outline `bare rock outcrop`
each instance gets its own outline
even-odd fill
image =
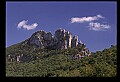
[[[70,32],[65,30],[66,29],[61,29],[61,28],[57,30],[56,29],[54,36],[49,32],[46,32],[42,30],[35,32],[29,39],[27,43],[30,45],[33,45],[40,48],[45,48],[60,49],[67,49],[69,46],[71,49],[72,45],[75,47],[77,46],[78,42],[78,37],[75,36],[72,41],[72,36]],[[73,44],[72,42],[73,40]],[[75,44],[76,46],[74,46]]]

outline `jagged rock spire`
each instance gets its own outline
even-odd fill
[[[72,37],[71,33],[68,31],[64,29],[60,28],[57,30],[56,30],[54,35],[51,34],[51,32],[46,32],[42,30],[35,32],[29,39],[27,43],[30,45],[33,45],[40,48],[44,48],[55,49],[64,49],[71,48],[79,46],[79,43],[80,45],[83,44],[80,40],[80,43],[78,41],[78,36],[76,35]]]

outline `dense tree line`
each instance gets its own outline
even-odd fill
[[[79,50],[79,48],[71,48],[64,50],[52,50],[42,49],[36,48],[36,49],[27,45],[25,45],[19,46],[22,44],[17,44],[7,48],[6,51],[6,58],[7,56],[7,55],[11,54],[15,55],[15,53],[17,54],[21,54],[23,53],[28,55],[32,55],[33,56],[38,57],[38,58],[29,62],[20,63],[16,62],[6,62],[6,76],[10,76],[17,77],[17,76],[26,77],[36,76],[41,77],[113,77],[117,76],[117,46],[111,45],[111,47],[107,49],[105,49],[101,51],[97,51],[96,53],[92,53],[92,55],[85,57],[81,59],[72,59],[72,55],[77,53]]]

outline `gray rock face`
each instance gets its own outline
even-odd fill
[[[37,47],[44,48],[50,46],[50,44],[52,41],[52,34],[50,32],[46,33],[45,31],[41,30],[36,32],[30,37],[30,38],[28,42],[28,44],[30,44],[31,46],[31,44],[36,46]]]
[[[73,48],[78,47],[80,48],[80,52],[85,55],[89,55],[89,50],[87,49],[85,44],[80,41],[79,43],[78,41],[78,37],[76,34],[72,39],[72,36],[70,32],[65,30],[66,29],[61,29],[61,28],[57,30],[56,29],[54,36],[49,32],[46,32],[42,30],[36,32],[29,38],[28,43],[29,45],[33,45],[40,48],[55,49],[62,49]],[[78,57],[83,57],[81,56],[75,56]]]
[[[92,55],[91,54],[91,53],[83,42],[79,41],[81,42],[78,42],[78,37],[76,34],[73,38],[70,32],[65,30],[66,29],[60,29],[56,30],[54,35],[53,36],[50,32],[46,32],[42,30],[38,31],[34,33],[33,34],[30,38],[25,41],[22,45],[28,44],[35,47],[33,47],[35,51],[36,48],[40,48],[43,49],[41,48],[54,49],[60,49],[58,50],[72,48],[78,47],[78,51],[77,54],[72,54],[72,58],[75,59],[80,59],[86,56]],[[13,55],[9,54],[7,58],[8,58],[8,61],[14,62],[12,61],[21,62],[27,62],[35,58],[32,57],[24,54],[19,54]]]
[[[70,32],[65,30],[66,29],[61,29],[61,28],[57,30],[56,29],[54,36],[49,32],[48,33],[42,30],[36,32],[29,38],[28,43],[29,45],[33,45],[40,48],[45,48],[60,49],[68,49],[66,48],[71,47],[72,43],[71,44],[72,40],[72,36]],[[75,42],[77,46],[78,38],[77,41],[75,36],[75,39],[77,42],[74,41],[74,44]]]
[[[72,48],[75,47],[79,46],[78,45],[78,37],[79,36],[75,35],[72,40]]]
[[[66,48],[71,47],[71,44],[72,36],[69,31],[67,31],[64,29],[58,29],[55,33],[54,35],[56,40],[57,40],[57,44],[56,48],[59,49],[68,49]]]

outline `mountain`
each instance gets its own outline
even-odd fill
[[[46,32],[42,30],[38,31],[34,33],[33,34],[28,40],[26,43],[33,46],[34,44],[34,47],[44,48],[49,49],[55,49],[53,50],[57,49],[61,49],[74,48],[75,47],[84,45],[84,46],[86,45],[81,42],[78,42],[78,36],[76,35],[72,37],[72,36],[70,32],[65,30],[66,29],[61,29],[61,28],[57,30],[56,30],[54,35],[53,36],[50,32]]]
[[[12,61],[23,62],[30,61],[37,58],[37,56],[31,54],[34,54],[35,51],[39,49],[40,51],[40,49],[45,51],[46,49],[47,51],[54,50],[62,50],[72,48],[79,48],[77,52],[75,53],[77,54],[71,54],[75,57],[73,58],[79,59],[84,58],[82,57],[91,55],[91,53],[87,47],[86,49],[86,45],[80,41],[79,43],[78,40],[78,36],[76,35],[72,37],[71,33],[70,32],[60,28],[61,29],[56,30],[54,35],[53,36],[50,32],[46,32],[42,30],[36,32],[32,34],[32,36],[24,41],[18,44],[11,46],[7,48],[7,52],[6,57],[7,55],[7,61]]]
[[[80,42],[78,42],[78,38],[79,37],[75,36],[72,37],[71,33],[63,29],[59,29],[55,32],[54,37],[49,31],[48,33],[44,31],[38,31],[32,34],[32,36],[24,41],[6,48],[6,76],[19,77],[64,77],[113,77],[117,76],[117,46],[115,45],[111,45],[111,47],[107,49],[105,49],[101,51],[97,51],[94,53],[90,52],[84,43]]]

